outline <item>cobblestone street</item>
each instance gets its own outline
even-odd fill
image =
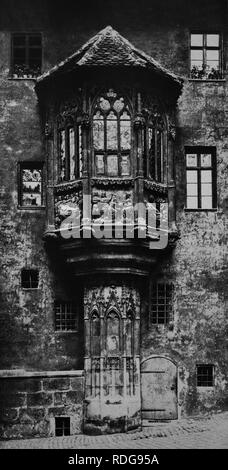
[[[4,441],[0,443],[0,449],[228,449],[228,412],[216,414],[211,417],[184,419],[180,421],[173,421],[165,423],[156,423],[149,428],[145,428],[141,431],[132,432],[125,434],[120,434],[96,436],[81,435],[65,437],[60,437],[33,439]]]

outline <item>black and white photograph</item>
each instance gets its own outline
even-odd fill
[[[228,36],[228,0],[64,0],[0,0],[0,453],[17,458],[32,449],[42,465],[42,450],[50,450],[53,456],[52,466],[58,465],[58,454],[65,465],[89,465],[102,469],[108,465],[162,465],[166,451],[175,450],[175,459],[182,454],[182,468],[189,460],[196,463],[190,450],[200,451],[228,449]]]

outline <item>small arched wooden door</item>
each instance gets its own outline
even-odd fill
[[[148,422],[158,420],[177,419],[177,367],[172,361],[164,357],[150,357],[142,362],[141,367],[141,387],[142,409],[142,420]]]

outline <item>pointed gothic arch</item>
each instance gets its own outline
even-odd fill
[[[129,101],[124,94],[117,93],[111,90],[98,94],[95,99],[92,106],[92,145],[94,156],[93,172],[94,176],[119,177],[130,176],[132,173],[131,150],[132,145],[132,113],[129,105]]]

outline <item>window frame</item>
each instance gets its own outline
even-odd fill
[[[150,282],[149,303],[149,327],[160,326],[166,326],[170,325],[173,321],[174,317],[174,283],[165,281],[160,281],[156,282]],[[158,295],[158,286],[162,286],[164,290],[164,302],[160,305],[164,305],[164,312],[162,312],[164,320],[163,322],[158,321],[160,315],[158,309],[159,305],[158,301],[159,296]],[[154,302],[153,291],[154,287],[156,287],[156,303]],[[168,298],[168,292],[167,287],[171,288],[170,289],[170,304],[167,300]],[[156,306],[156,311],[157,312],[153,311],[153,306]],[[156,321],[152,321],[155,317]]]
[[[55,435],[56,437],[65,436],[70,436],[71,434],[71,420],[69,416],[56,416],[55,419]],[[67,429],[67,433],[66,431]],[[57,424],[58,423],[60,424]]]
[[[223,35],[221,31],[215,30],[217,31],[199,30],[191,30],[189,33],[189,79],[195,81],[220,81],[220,80],[224,81],[224,60],[223,53],[224,55],[223,48]],[[191,52],[193,50],[202,50],[203,54],[202,66],[202,70],[207,65],[206,50],[219,50],[219,66],[218,71],[219,77],[212,78],[207,76],[207,72],[202,75],[202,78],[194,77],[192,75]],[[207,35],[219,35],[219,43],[218,47],[214,46],[207,46],[207,42],[206,39]],[[203,42],[202,46],[191,46],[191,36],[195,34],[203,35]]]
[[[82,126],[80,120],[76,120],[73,122],[68,122],[63,125],[59,125],[57,131],[57,153],[58,157],[57,161],[58,173],[58,184],[75,181],[82,178],[83,174],[83,164],[82,133]],[[74,129],[74,140],[75,156],[75,160],[74,179],[70,179],[71,174],[70,163],[70,129]],[[65,178],[61,180],[61,134],[63,131],[65,134]],[[80,160],[80,145],[81,143],[81,149],[82,157]],[[80,161],[81,159],[81,169],[80,166]]]
[[[76,306],[76,302],[75,301],[59,299],[55,299],[54,304],[54,323],[55,333],[78,333],[79,331],[79,325],[78,310]],[[74,315],[73,319],[71,318],[70,320],[75,323],[75,328],[62,328],[62,327],[64,323],[66,327],[67,321],[67,314],[72,315]],[[59,321],[59,328],[57,328],[57,314],[61,315],[60,316]],[[71,311],[66,311],[66,306],[67,308],[70,304],[71,308]],[[57,312],[57,308],[60,307],[61,305],[61,312]],[[64,304],[64,307],[65,311],[62,311],[62,307]],[[64,314],[65,318],[61,318]]]
[[[214,388],[215,384],[215,366],[214,364],[210,364],[198,363],[200,364],[196,364],[196,386],[201,389],[204,388],[210,389]],[[200,377],[206,377],[210,376],[209,374],[199,374],[198,371],[198,370],[201,366],[202,369],[202,367],[209,368],[209,366],[212,370],[211,369],[211,383],[213,383],[209,385],[207,384],[199,384],[199,376],[200,375]],[[202,381],[202,378],[201,379]]]
[[[18,194],[18,209],[23,210],[30,210],[35,211],[46,208],[45,207],[45,201],[44,186],[45,188],[44,179],[44,162],[36,161],[21,161],[17,164]],[[23,195],[23,169],[37,169],[41,170],[41,203],[39,206],[31,205],[23,205],[22,201]]]
[[[146,125],[144,131],[143,143],[144,149],[144,177],[163,185],[165,178],[165,165],[167,150],[167,140],[166,123],[165,116],[159,115],[160,120],[160,124],[158,118],[155,123],[149,121]],[[154,158],[154,176],[152,176],[151,167],[152,160],[151,157],[151,151],[150,140],[154,139],[154,145],[155,149]],[[159,153],[158,136],[159,132],[161,137],[160,148],[160,156]],[[152,131],[152,138],[150,139],[150,131]]]
[[[216,147],[212,146],[185,146],[185,211],[196,211],[200,212],[211,211],[217,211],[217,154]],[[211,169],[212,179],[211,185],[212,189],[212,208],[206,208],[198,207],[202,205],[201,194],[201,171],[205,169]],[[189,208],[187,205],[187,170],[193,170],[197,171],[197,190],[198,208]],[[211,154],[211,166],[206,168],[202,167],[199,163],[201,154]],[[191,154],[197,154],[197,166],[187,166],[187,155]]]
[[[36,80],[38,76],[42,75],[43,63],[43,35],[41,31],[15,31],[11,32],[11,49],[10,72],[10,78],[16,80]],[[26,66],[29,66],[29,50],[37,48],[37,46],[29,46],[29,38],[33,36],[37,36],[39,35],[40,37],[41,61],[40,66],[40,72],[34,75],[30,74],[26,74],[30,76],[17,75],[14,71],[15,65],[15,61],[14,56],[15,58],[14,43],[14,37],[17,36],[25,36],[25,46]],[[22,49],[24,47],[22,46],[17,46]]]
[[[114,97],[109,97],[107,92],[102,92],[97,95],[92,112],[91,125],[91,136],[93,161],[92,166],[93,166],[92,171],[93,177],[105,179],[119,179],[132,178],[133,174],[132,152],[133,146],[133,127],[132,114],[128,98],[123,94],[116,92]],[[104,130],[104,149],[95,149],[93,137],[93,127],[94,117],[98,111],[103,116]],[[112,111],[116,117],[117,129],[117,149],[109,149],[107,145],[107,126],[108,116]],[[121,149],[121,117],[125,111],[128,115],[130,124],[130,149]],[[108,174],[108,166],[107,161],[109,156],[117,156],[117,165],[118,171],[116,175]],[[121,175],[121,161],[124,156],[129,157],[129,175]],[[96,156],[103,155],[104,173],[102,174],[97,172]],[[118,112],[114,109],[114,104],[116,100],[120,99],[121,96],[125,101],[122,111]],[[110,105],[109,110],[105,111],[99,106],[99,98],[104,98],[109,101]]]

